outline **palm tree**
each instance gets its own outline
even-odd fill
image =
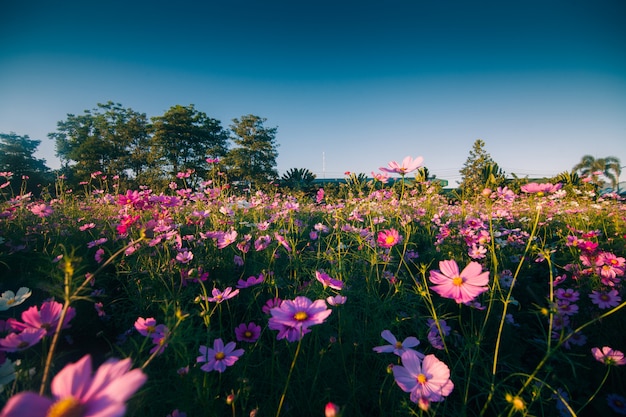
[[[289,188],[296,190],[309,189],[312,185],[312,184],[316,177],[312,172],[305,168],[292,168],[282,175],[280,180],[282,185]]]
[[[619,181],[619,177],[621,173],[621,164],[619,158],[612,156],[597,159],[590,155],[585,155],[578,164],[573,167],[573,171],[580,173],[581,177],[590,177],[595,184],[600,185],[599,176],[603,176],[609,180],[613,189],[615,190]]]

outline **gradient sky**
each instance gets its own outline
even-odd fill
[[[488,153],[508,173],[532,177],[551,176],[570,169],[587,153],[596,157],[617,156],[626,166],[626,3],[622,0],[553,0],[499,1],[407,0],[315,1],[297,0],[149,1],[113,0],[105,2],[2,0],[0,8],[0,132],[13,132],[43,141],[38,156],[46,159],[49,167],[58,168],[53,142],[46,137],[67,114],[80,114],[110,100],[151,116],[162,115],[171,105],[192,105],[229,127],[231,120],[250,113],[266,118],[266,127],[278,127],[278,168],[281,173],[291,168],[308,168],[320,177],[341,177],[345,171],[369,173],[393,160],[422,155],[431,173],[455,185],[475,139],[484,139]]]

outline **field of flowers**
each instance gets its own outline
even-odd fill
[[[208,416],[599,416],[626,415],[626,315],[624,289],[626,238],[626,204],[617,196],[597,196],[592,190],[529,182],[519,189],[488,189],[471,201],[447,199],[433,184],[399,181],[390,186],[380,182],[350,183],[311,194],[261,191],[236,192],[218,174],[189,188],[192,173],[181,173],[164,193],[148,189],[120,190],[114,181],[96,172],[82,190],[68,190],[62,180],[40,198],[3,188],[0,206],[0,417]],[[404,175],[414,169],[415,161],[390,164],[388,170]]]

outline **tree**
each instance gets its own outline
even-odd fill
[[[225,156],[227,151],[228,133],[222,127],[220,121],[210,118],[206,114],[195,109],[193,104],[186,106],[176,105],[172,107],[161,116],[152,118],[153,124],[153,131],[152,146],[154,150],[154,154],[159,162],[158,166],[165,166],[168,173],[173,175],[186,170],[194,170],[199,177],[203,178],[208,171],[207,158],[216,158]]]
[[[579,172],[581,177],[587,177],[591,179],[591,182],[599,187],[602,186],[603,182],[601,178],[603,176],[610,181],[612,189],[616,191],[619,181],[619,177],[621,173],[621,164],[619,158],[612,156],[597,159],[590,155],[584,155],[579,163],[574,166],[572,170],[575,172]]]
[[[47,135],[56,142],[56,151],[64,166],[64,171],[70,171],[78,181],[88,179],[92,172],[100,171],[108,175],[118,175],[123,178],[131,174],[136,177],[144,170],[147,163],[148,136],[148,123],[146,115],[122,107],[119,103],[108,102],[104,104],[98,103],[97,108],[91,110],[85,110],[83,115],[68,114],[67,120],[57,122],[57,132]]]
[[[13,188],[25,176],[29,178],[28,182],[29,186],[27,191],[35,191],[37,185],[47,185],[52,182],[51,174],[49,169],[45,164],[45,159],[34,158],[34,154],[41,142],[40,140],[36,140],[30,139],[28,135],[21,136],[11,131],[8,135],[4,133],[0,134],[0,172],[9,172],[13,173]]]
[[[249,182],[250,185],[270,182],[277,178],[276,159],[278,155],[275,137],[278,128],[267,128],[262,124],[267,120],[250,114],[237,119],[233,119],[233,123],[230,127],[233,134],[232,139],[237,146],[229,151],[224,161],[228,169],[229,176],[234,180]]]
[[[486,144],[482,139],[477,139],[474,143],[467,159],[463,167],[460,171],[462,178],[460,185],[463,196],[472,196],[480,193],[486,185],[485,179],[492,179],[501,178],[503,179],[504,175],[500,168],[495,164],[490,155],[484,148]]]

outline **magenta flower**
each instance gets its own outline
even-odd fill
[[[267,248],[271,242],[271,237],[267,235],[263,235],[259,237],[259,238],[255,240],[254,245],[256,251],[261,251]]]
[[[388,229],[380,231],[377,236],[377,242],[380,247],[385,248],[390,248],[402,242],[403,237],[399,233],[396,229],[390,228],[392,229]]]
[[[280,298],[276,297],[268,300],[266,302],[262,308],[262,312],[265,314],[271,314],[271,310],[276,307],[281,306],[279,305],[283,302]]]
[[[235,333],[237,341],[243,341],[247,342],[252,343],[256,342],[260,336],[261,331],[261,327],[253,322],[247,323],[242,323],[237,327],[235,329]]]
[[[264,280],[264,275],[260,273],[258,277],[255,276],[251,276],[246,279],[247,280],[239,279],[236,288],[241,289],[247,288],[256,285],[261,284]]]
[[[30,327],[37,329],[41,328],[45,330],[48,337],[55,333],[61,314],[63,307],[61,303],[54,301],[45,301],[38,310],[37,306],[32,306],[22,313],[21,316],[23,323],[16,320],[10,319],[10,324],[13,329],[20,331]],[[75,316],[76,312],[72,306],[68,308],[62,327],[64,329],[69,327],[69,321]]]
[[[600,348],[596,347],[592,348],[591,351],[593,355],[596,360],[607,365],[626,365],[626,359],[623,352],[611,348],[607,346]]]
[[[227,287],[223,292],[216,288],[212,289],[212,297],[209,297],[207,301],[212,302],[220,303],[226,300],[230,299],[234,297],[239,294],[239,288],[233,291],[231,287]]]
[[[45,329],[38,329],[29,327],[18,333],[10,333],[4,338],[0,339],[0,351],[13,352],[24,350],[38,343],[46,334]]]
[[[134,324],[135,329],[143,336],[151,336],[156,331],[157,321],[153,318],[145,318],[139,317]]]
[[[409,392],[411,401],[418,404],[421,408],[426,410],[431,402],[438,402],[442,401],[452,392],[454,385],[450,379],[450,371],[447,365],[438,359],[433,354],[426,355],[422,361],[414,351],[408,350],[401,355],[402,366],[394,366],[392,371],[397,385],[405,392]]]
[[[23,392],[11,397],[2,411],[0,417],[40,417],[63,416],[116,417],[124,415],[126,411],[125,403],[145,382],[148,377],[139,369],[130,370],[131,364],[130,359],[118,360],[114,359],[106,362],[100,366],[93,376],[91,356],[86,355],[77,362],[66,366],[55,376],[51,384],[52,399],[30,392]]]
[[[332,278],[327,274],[323,271],[316,271],[315,274],[317,280],[322,283],[324,288],[330,287],[331,288],[339,291],[343,288],[344,284],[342,281]]]
[[[403,176],[408,173],[413,171],[419,168],[423,161],[423,157],[418,157],[414,159],[410,156],[406,156],[403,160],[401,165],[394,161],[390,161],[388,164],[388,168],[383,167],[379,168],[382,171],[389,173],[397,173]]]
[[[424,358],[424,354],[415,350],[410,348],[420,345],[420,343],[418,339],[412,336],[407,338],[402,342],[398,341],[394,335],[388,330],[382,330],[381,337],[391,344],[390,345],[386,345],[374,347],[373,350],[378,353],[393,353],[401,357],[403,353],[409,350],[413,351],[420,359]]]
[[[453,260],[447,260],[439,262],[440,271],[430,271],[430,281],[435,285],[431,288],[442,297],[454,299],[458,303],[467,303],[473,300],[479,295],[488,290],[489,271],[482,272],[482,268],[480,264],[476,262],[470,262],[460,274],[457,263]]]
[[[324,300],[317,300],[313,302],[305,296],[299,296],[292,300],[285,300],[278,306],[271,309],[269,313],[273,316],[269,319],[269,328],[273,330],[278,330],[277,340],[285,338],[291,342],[301,339],[305,334],[310,332],[309,327],[324,322],[327,317],[331,314],[332,310],[328,309]]]
[[[201,355],[197,357],[196,361],[199,363],[206,362],[200,368],[205,372],[210,372],[214,370],[221,373],[225,371],[226,368],[231,366],[243,355],[244,351],[243,349],[235,349],[236,345],[235,342],[230,342],[225,345],[220,337],[214,341],[213,349],[203,345],[198,348]]]
[[[607,292],[592,291],[592,293],[588,295],[592,302],[592,303],[597,305],[601,309],[605,309],[614,307],[620,304],[621,298],[617,290],[613,289]]]

